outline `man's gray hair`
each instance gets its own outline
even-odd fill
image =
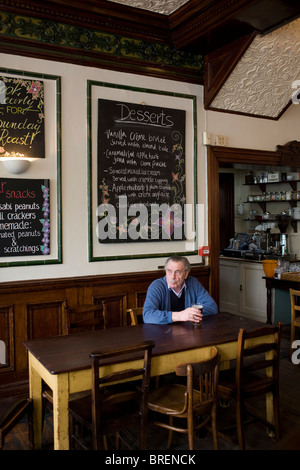
[[[186,257],[182,256],[172,255],[174,256],[170,256],[166,261],[164,266],[166,270],[166,267],[169,261],[178,262],[182,262],[184,265],[186,273],[187,271],[188,273],[191,269],[190,263]]]

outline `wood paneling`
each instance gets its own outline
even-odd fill
[[[14,370],[14,326],[13,305],[8,305],[6,306],[0,307],[0,338],[6,345],[4,357],[4,362],[0,363],[0,374],[4,372]],[[1,377],[0,380],[1,383]]]
[[[28,385],[27,354],[23,344],[24,340],[64,334],[65,306],[74,307],[78,305],[103,303],[105,307],[107,316],[107,326],[112,327],[129,324],[127,317],[127,308],[143,305],[148,287],[153,280],[164,275],[164,270],[146,272],[53,279],[11,282],[0,284],[0,339],[6,343],[6,363],[0,365],[0,395],[15,394],[27,392]],[[191,274],[197,278],[208,290],[210,267],[199,265],[192,268]]]

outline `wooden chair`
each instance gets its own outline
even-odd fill
[[[106,329],[106,310],[104,304],[87,304],[83,305],[80,305],[76,307],[70,308],[65,304],[64,321],[64,334],[69,334],[101,329]],[[46,406],[52,410],[53,402],[53,395],[52,391],[49,387],[45,387],[42,393],[43,409],[43,422],[44,420]],[[77,393],[70,395],[70,400],[79,398],[88,394],[88,392],[83,392],[79,394]]]
[[[70,424],[70,443],[72,448],[76,442],[80,448],[87,450],[88,446],[77,431],[77,423],[92,433],[92,446],[94,450],[100,449],[104,438],[104,445],[107,449],[107,437],[112,434],[116,434],[116,445],[118,449],[120,430],[126,430],[134,424],[139,424],[139,449],[146,449],[146,432],[148,409],[148,400],[151,364],[152,350],[155,344],[151,341],[146,341],[140,344],[130,346],[107,352],[94,352],[90,354],[92,361],[92,394],[88,397],[70,402],[69,408]],[[134,357],[139,357],[145,359],[141,368],[133,363],[128,365],[126,369],[99,377],[99,367],[113,363],[121,363],[126,362]],[[141,387],[136,387],[132,381],[139,380],[142,376]]]
[[[148,406],[151,411],[169,416],[169,422],[157,421],[153,422],[158,426],[169,430],[168,448],[170,448],[172,443],[173,431],[188,434],[189,449],[194,451],[194,435],[195,431],[205,426],[210,422],[213,435],[214,444],[214,448],[218,450],[218,444],[216,422],[217,398],[217,389],[219,366],[219,356],[216,348],[212,346],[210,358],[196,363],[179,363],[176,367],[176,375],[187,377],[186,386],[179,384],[170,384],[162,386],[150,393]],[[175,425],[174,418],[186,419],[187,427],[182,427]],[[200,415],[203,419],[199,421]]]
[[[127,309],[127,314],[130,314],[131,326],[134,326],[143,323],[143,316],[142,318],[143,311],[143,307],[133,307],[135,308],[131,308]]]
[[[277,439],[279,438],[279,374],[280,344],[282,325],[280,322],[276,327],[263,327],[250,333],[241,328],[238,335],[236,367],[226,370],[220,372],[218,390],[219,396],[227,400],[235,399],[236,405],[236,424],[239,449],[245,449],[244,422],[247,414],[251,414],[255,421],[259,420],[266,424],[268,428],[274,432]],[[247,405],[246,409],[246,401],[253,397],[269,394],[270,392],[273,398],[273,412],[274,422],[271,423],[267,421],[266,417],[256,415]],[[230,437],[225,433],[233,428],[221,431],[218,434],[228,439]],[[262,338],[266,335],[271,335],[272,340],[266,341]],[[247,422],[249,425],[253,419]]]
[[[12,396],[8,397],[0,398],[0,450],[2,450],[4,445],[5,437],[14,427],[21,419],[26,413],[28,416],[29,444],[31,451],[34,447],[33,430],[33,403],[31,399],[27,398],[21,398],[17,396]]]
[[[65,308],[65,320],[64,333],[69,334],[88,331],[93,330],[102,329],[106,329],[107,325],[106,310],[105,304],[101,303],[102,304],[89,304],[81,305],[71,308],[67,306]]]
[[[300,297],[300,291],[298,290],[290,289],[291,312],[291,346],[290,348],[292,352],[292,347],[293,343],[295,340],[295,333],[296,328],[300,328],[300,313],[297,316],[297,312],[300,312],[300,307],[299,301]]]

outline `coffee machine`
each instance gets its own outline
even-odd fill
[[[279,236],[278,253],[281,256],[289,255],[288,236],[288,234],[286,233],[291,217],[284,213],[283,213],[276,216],[277,224],[278,227],[280,232]]]

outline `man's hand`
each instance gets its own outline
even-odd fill
[[[180,321],[191,321],[199,323],[202,321],[203,316],[202,312],[198,309],[194,307],[188,307],[188,308],[182,311],[178,312],[172,312],[172,320],[173,322]]]

